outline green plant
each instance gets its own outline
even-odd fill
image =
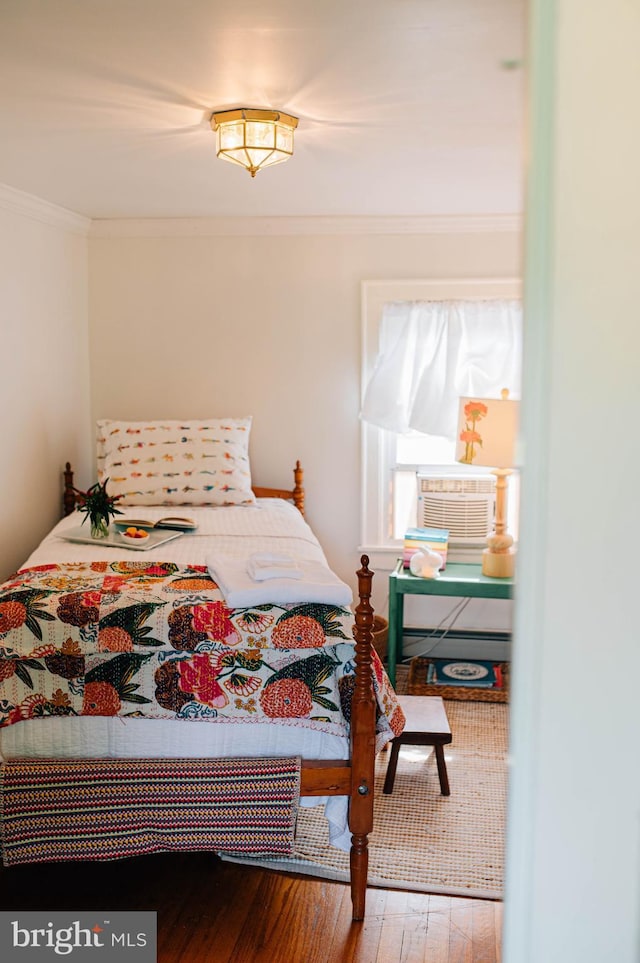
[[[95,530],[101,530],[105,535],[108,530],[110,516],[123,513],[115,506],[122,495],[108,495],[106,488],[109,479],[107,478],[103,483],[97,482],[85,492],[74,489],[79,510],[85,513],[82,525],[89,517],[93,535]]]

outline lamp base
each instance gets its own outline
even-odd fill
[[[482,574],[488,577],[495,578],[513,578],[515,566],[515,552],[513,548],[508,548],[506,551],[496,552],[487,547],[482,554]]]

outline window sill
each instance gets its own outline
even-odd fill
[[[398,560],[402,554],[402,546],[394,546],[367,545],[358,547],[359,554],[366,554],[369,558],[371,566],[375,569],[389,572],[393,571]]]
[[[390,572],[394,570],[397,560],[401,557],[403,549],[402,543],[394,546],[372,545],[360,546],[357,551],[368,555],[372,566],[380,570]],[[453,562],[472,564],[481,564],[483,547],[461,547],[449,548],[447,556],[448,561]]]

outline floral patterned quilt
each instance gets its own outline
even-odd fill
[[[166,562],[102,561],[44,565],[20,571],[0,588],[0,727],[37,717],[94,715],[236,722],[268,722],[320,729],[340,736],[347,733],[354,678],[353,616],[349,609],[323,604],[281,605],[269,604],[230,610],[204,566]],[[378,706],[378,730],[391,738],[402,730],[404,719],[391,686],[374,651],[374,685]]]

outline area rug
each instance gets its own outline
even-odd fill
[[[402,747],[393,794],[386,796],[381,793],[389,752],[382,752],[377,761],[374,830],[369,839],[369,885],[438,894],[494,899],[502,898],[507,774],[506,767],[508,709],[505,704],[449,701],[445,702],[454,741],[444,749],[452,795],[441,796],[433,750],[421,747]],[[299,810],[294,857],[284,860],[248,861],[265,867],[348,882],[349,856],[330,846],[322,807]]]
[[[483,661],[464,659],[432,659],[421,657],[411,658],[407,684],[408,693],[414,695],[435,695],[447,700],[498,702],[505,703],[509,701],[509,662]],[[443,684],[447,674],[454,675],[457,673],[484,678],[493,684],[487,685],[485,681],[481,685],[475,685],[468,678],[455,684]]]

